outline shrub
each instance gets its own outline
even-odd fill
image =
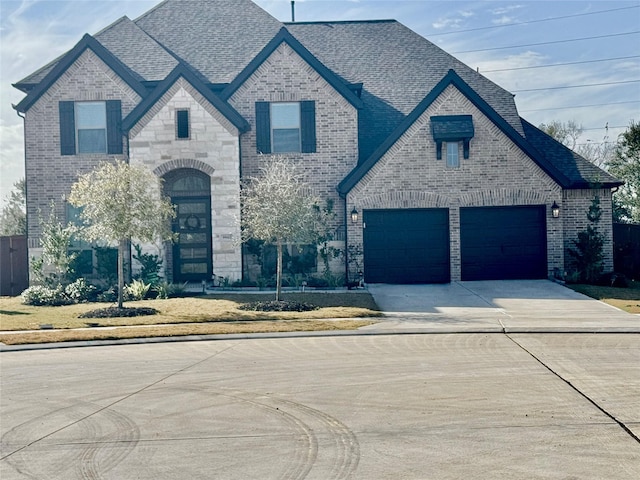
[[[85,278],[80,278],[65,287],[64,291],[69,299],[76,303],[95,301],[97,297],[98,292],[96,287],[86,282]]]
[[[67,296],[61,284],[54,288],[39,285],[27,288],[21,295],[23,303],[27,305],[40,306],[53,306],[68,305],[75,302]]]
[[[139,307],[135,308],[127,307],[120,308],[116,307],[109,307],[90,311],[80,315],[79,318],[102,318],[125,317],[130,317],[152,315],[159,313],[158,310],[147,307]]]
[[[177,284],[164,282],[160,284],[155,286],[154,289],[157,293],[157,299],[163,299],[181,297],[185,295],[187,283],[186,281],[184,284]]]
[[[255,311],[263,311],[267,312],[272,311],[280,311],[278,312],[288,311],[301,312],[317,310],[319,307],[310,304],[292,301],[287,301],[282,300],[278,301],[253,302],[241,305],[238,308],[242,310]]]
[[[141,270],[139,276],[140,280],[153,286],[158,285],[161,279],[160,271],[162,266],[163,260],[157,255],[147,253],[143,253],[140,245],[136,244],[134,247],[136,254],[132,257],[141,264]]]
[[[126,292],[132,300],[143,300],[146,296],[149,291],[151,284],[146,283],[141,280],[134,280],[131,284],[124,287]]]

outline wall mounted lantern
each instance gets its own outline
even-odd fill
[[[554,201],[551,207],[552,217],[555,218],[559,218],[560,212],[560,208],[556,202]]]
[[[350,214],[352,223],[356,224],[358,221],[358,217],[359,215],[357,209],[354,207]]]

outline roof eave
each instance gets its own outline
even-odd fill
[[[465,82],[454,70],[450,70],[440,81],[374,152],[370,157],[351,171],[340,183],[337,188],[341,195],[346,195],[386,153],[441,94],[449,85],[453,85],[466,97],[486,116],[495,124],[520,148],[531,158],[555,181],[564,188],[570,187],[571,183],[567,177],[545,159],[546,158],[532,146],[503,118]]]
[[[145,88],[132,72],[109,51],[94,38],[86,33],[82,38],[70,51],[65,54],[51,71],[44,77],[42,81],[35,86],[30,90],[25,98],[14,107],[19,112],[24,113],[34,104],[88,48],[103,61],[139,95],[143,98],[147,92]]]
[[[230,105],[221,99],[206,86],[188,67],[181,63],[172,70],[172,71],[166,78],[159,82],[155,89],[139,104],[134,109],[123,121],[122,126],[123,132],[128,133],[142,118],[149,110],[169,89],[181,76],[192,86],[236,127],[241,134],[251,129],[249,123]]]
[[[358,109],[364,108],[364,103],[350,87],[351,84],[345,84],[340,78],[321,62],[284,27],[283,27],[273,39],[252,60],[221,93],[221,98],[226,101],[232,96],[235,92],[267,59],[278,47],[282,42],[286,43],[330,84],[339,93],[352,105]]]

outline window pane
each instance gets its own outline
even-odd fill
[[[273,142],[272,149],[274,153],[300,152],[300,129],[278,129],[280,130],[273,129]]]
[[[279,129],[283,128],[288,129],[299,129],[300,125],[300,108],[299,103],[271,103],[271,125],[273,129]]]
[[[180,203],[178,206],[178,213],[187,215],[190,214],[202,213],[206,213],[206,205],[203,203]]]
[[[185,259],[207,259],[207,248],[180,248],[180,258]]]
[[[184,177],[177,180],[171,185],[171,191],[176,192],[192,192],[196,191],[201,192],[209,192],[210,186],[205,178],[193,176],[187,176],[189,177]]]
[[[207,269],[208,263],[187,263],[181,265],[180,269],[182,274],[190,274],[188,273],[197,274],[207,274]]]
[[[179,241],[180,245],[191,244],[203,244],[207,242],[207,234],[203,233],[180,233],[179,237]]]
[[[447,152],[447,167],[459,167],[458,143],[451,142],[446,144]]]
[[[178,110],[177,113],[177,138],[181,139],[185,139],[189,138],[189,110]]]
[[[106,153],[106,129],[78,129],[78,153]]]
[[[106,106],[105,102],[78,102],[76,105],[76,125],[78,129],[106,129]]]

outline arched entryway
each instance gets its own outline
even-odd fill
[[[209,175],[194,169],[184,168],[168,172],[164,177],[164,190],[176,207],[176,217],[173,223],[172,228],[177,237],[172,249],[173,277],[174,282],[211,280],[212,272],[212,238],[211,215],[211,183]]]

